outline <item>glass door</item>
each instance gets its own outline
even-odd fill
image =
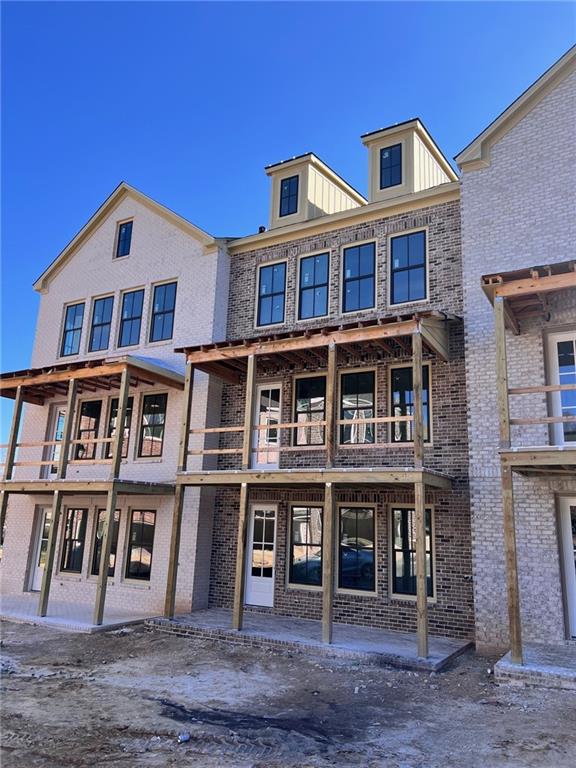
[[[252,467],[258,469],[277,469],[279,465],[279,453],[278,449],[280,442],[279,430],[274,426],[280,423],[281,403],[281,388],[279,383],[257,385],[256,391],[254,425],[260,429],[254,430]]]
[[[33,564],[31,583],[31,590],[38,592],[41,588],[45,566],[48,542],[52,516],[52,512],[51,508],[40,508],[38,512],[38,518],[36,532],[35,554]]]
[[[45,478],[53,477],[57,472],[57,467],[59,460],[61,447],[59,444],[62,440],[66,411],[65,407],[58,405],[52,407],[49,422],[49,427],[46,439],[48,441],[56,441],[55,445],[46,446],[44,453],[44,461],[54,461],[54,464],[42,467],[42,476]]]
[[[567,614],[567,623],[570,636],[576,638],[576,498],[560,498],[560,532],[564,587],[565,602]]]
[[[276,519],[276,506],[258,504],[251,507],[247,555],[247,567],[245,597],[245,604],[272,607],[274,602],[275,543]]]
[[[551,384],[570,385],[576,385],[576,331],[571,331],[552,335],[549,342],[550,346],[550,362]],[[553,415],[563,417],[576,417],[576,390],[567,390],[559,392],[552,393]],[[556,424],[553,425],[554,440],[555,445],[576,444],[576,421]]]

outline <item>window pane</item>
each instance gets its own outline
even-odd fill
[[[292,541],[290,551],[290,582],[295,584],[314,585],[322,585],[322,553],[321,549],[322,531],[322,507],[292,507],[291,532]]]
[[[344,307],[344,312],[356,311],[359,307],[359,280],[348,281],[345,288]]]
[[[392,562],[393,576],[393,592],[399,594],[416,595],[416,516],[413,509],[394,509],[392,513],[393,537],[393,543],[394,553]],[[433,596],[433,574],[431,529],[432,519],[432,513],[430,509],[426,509],[426,536],[425,540],[426,554],[427,592],[428,596]]]
[[[156,395],[145,395],[143,402],[143,407],[140,434],[140,443],[138,455],[142,457],[149,456],[162,456],[167,399],[167,394],[158,394]]]
[[[344,275],[345,279],[357,277],[359,273],[359,249],[356,247],[350,248],[344,250]]]
[[[73,305],[66,307],[61,349],[61,356],[73,355],[78,354],[79,351],[84,310],[84,303]]]
[[[89,346],[89,351],[95,351],[107,349],[109,345],[109,340],[111,324],[113,304],[113,297],[108,297],[95,300],[93,312],[91,334]]]
[[[375,253],[374,244],[372,243],[361,246],[359,260],[359,273],[361,276],[374,275],[374,257]]]
[[[103,509],[98,511],[95,535],[91,574],[98,575],[100,571],[100,561],[102,550],[102,544],[104,524],[106,514],[106,510]],[[109,562],[108,577],[114,577],[115,567],[119,529],[120,511],[116,510],[114,515]]]
[[[408,242],[409,264],[410,266],[423,265],[425,261],[425,232],[420,232],[414,233],[408,236]]]
[[[81,403],[79,420],[78,424],[77,439],[89,441],[98,438],[99,426],[101,413],[102,401],[85,401]],[[97,444],[92,442],[76,444],[75,455],[75,459],[82,460],[92,460],[96,457]]]
[[[373,278],[364,278],[359,281],[359,302],[358,309],[364,309],[374,306],[374,283]]]
[[[326,380],[325,376],[297,379],[295,387],[295,398],[296,410],[294,421],[304,425],[294,430],[294,441],[296,445],[323,445],[325,438],[325,426],[315,426],[315,422],[323,422],[325,418],[325,402]]]
[[[340,587],[349,589],[375,591],[374,545],[374,510],[370,508],[341,508],[340,513],[339,581]]]
[[[150,331],[150,342],[154,342],[158,341],[171,339],[173,334],[174,314],[175,310],[176,290],[176,283],[171,283],[154,287],[154,294],[152,316]]]
[[[344,273],[343,306],[344,312],[356,311],[373,307],[375,303],[374,281],[375,277],[375,243],[369,243],[361,246],[345,249],[344,254]]]
[[[294,176],[282,180],[280,184],[280,216],[292,214],[297,212],[298,198],[298,186],[299,176]]]
[[[412,366],[406,366],[391,369],[391,416],[412,416],[414,412],[412,381]],[[423,405],[424,439],[426,443],[430,441],[430,407],[429,384],[429,365],[424,365],[422,370],[423,388]],[[413,422],[398,422],[391,425],[391,442],[404,442],[413,440]]]
[[[315,289],[310,289],[304,290],[301,292],[300,303],[300,319],[305,319],[314,317],[314,309]]]
[[[126,458],[128,454],[128,449],[133,407],[133,397],[128,398],[126,413],[122,449],[122,457]],[[113,438],[116,432],[116,426],[118,410],[118,398],[113,398],[111,401],[107,435],[108,438]],[[112,444],[107,442],[105,450],[105,457],[108,458],[112,456]]]
[[[395,237],[391,239],[392,247],[392,266],[393,270],[408,267],[408,241],[407,237]]]
[[[257,325],[267,325],[281,323],[284,321],[284,303],[285,285],[286,263],[278,263],[280,264],[271,265],[260,268],[259,275],[259,295],[257,319]]]
[[[402,180],[401,167],[401,143],[393,146],[384,148],[380,151],[380,165],[381,169],[380,184],[381,189],[396,185],[401,184]]]
[[[83,553],[84,549],[87,509],[67,509],[66,514],[62,547],[61,570],[80,573],[82,569]]]
[[[362,372],[341,375],[341,419],[353,420],[374,418],[374,372]],[[373,443],[375,439],[375,429],[373,424],[352,424],[341,426],[340,437],[340,443],[351,444]]]
[[[126,567],[126,578],[150,580],[155,524],[155,511],[138,511],[134,510],[132,514],[129,537],[128,557]]]
[[[124,346],[134,345],[139,344],[144,292],[143,290],[129,292],[124,294],[122,305],[121,320],[118,346]]]
[[[125,222],[119,225],[118,232],[117,251],[116,256],[120,257],[128,255],[130,252],[132,229],[133,223],[131,220],[130,222]]]
[[[425,231],[408,234],[391,238],[391,303],[396,304],[411,301],[418,301],[426,298],[426,238]]]

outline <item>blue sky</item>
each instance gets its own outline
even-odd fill
[[[38,305],[31,284],[122,179],[218,236],[246,235],[268,221],[268,183],[264,165],[312,150],[363,193],[367,187],[367,156],[359,134],[419,115],[448,157],[452,157],[574,43],[576,6],[568,3],[430,3],[209,3],[101,2],[53,3],[5,2],[2,6],[2,247],[1,368],[6,371],[28,366]]]

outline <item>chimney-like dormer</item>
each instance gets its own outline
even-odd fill
[[[365,134],[361,137],[369,152],[369,202],[382,201],[418,192],[441,184],[459,180],[457,175],[420,120],[416,118],[402,123]]]
[[[366,199],[316,156],[312,153],[309,153],[266,167],[266,172],[272,179],[270,219],[270,229],[301,222],[365,205]]]

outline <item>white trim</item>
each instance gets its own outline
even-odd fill
[[[257,417],[259,411],[260,395],[263,390],[278,389],[279,393],[279,402],[278,423],[282,423],[282,415],[283,393],[282,380],[272,380],[269,382],[260,382],[255,385],[254,400],[252,405],[253,411],[253,422],[256,426],[258,422]],[[258,442],[260,431],[254,430],[251,441],[251,454],[250,465],[252,469],[268,469],[279,468],[280,458],[280,450],[277,451],[278,461],[259,464],[256,459]],[[281,439],[280,430],[277,429],[278,435],[278,449],[281,445]],[[271,429],[275,428],[272,425]],[[274,451],[269,452],[274,453]]]
[[[278,528],[279,506],[278,502],[269,502],[261,503],[256,501],[250,503],[249,514],[249,522],[247,534],[247,541],[245,571],[245,596],[244,601],[245,605],[253,605],[267,607],[274,607],[274,603],[276,575],[276,554],[278,543]],[[262,511],[272,511],[274,514],[274,537],[272,563],[272,574],[270,578],[271,596],[271,602],[248,602],[250,579],[265,577],[254,577],[251,575],[253,538],[254,528],[254,513],[255,509]],[[251,593],[249,597],[254,597]]]

